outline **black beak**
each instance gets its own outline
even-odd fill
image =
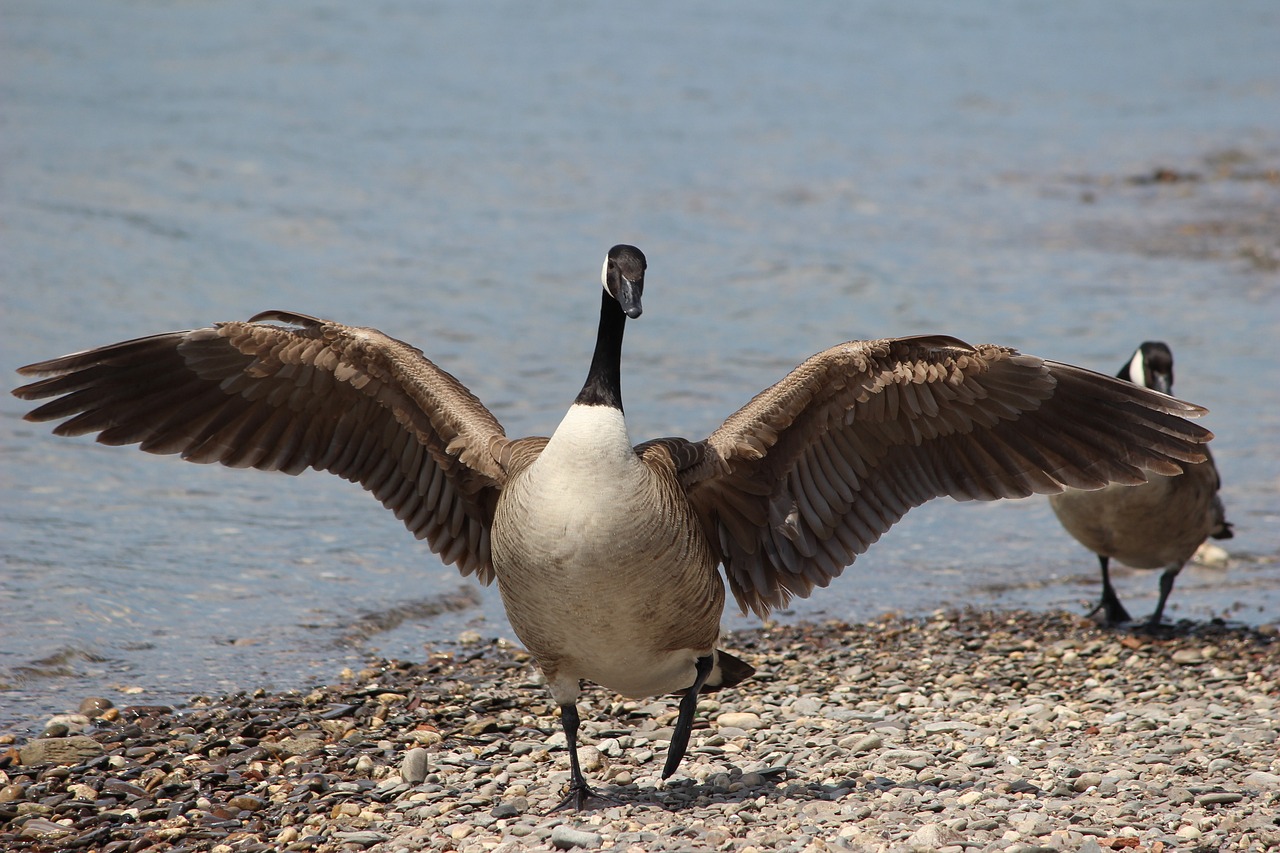
[[[618,278],[619,284],[616,298],[623,311],[629,318],[635,319],[642,315],[641,295],[643,288],[643,282],[635,282],[619,274]]]

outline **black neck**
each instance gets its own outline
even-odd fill
[[[608,292],[602,290],[602,299],[595,351],[586,381],[575,402],[579,404],[609,406],[622,410],[620,379],[620,365],[623,336],[626,317],[618,303]]]

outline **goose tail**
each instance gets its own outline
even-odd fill
[[[755,673],[755,668],[738,658],[722,650],[716,650],[716,659],[712,671],[701,689],[705,693],[713,692],[721,688],[735,686]]]
[[[1209,534],[1211,538],[1221,540],[1234,538],[1233,524],[1228,521],[1225,516],[1225,509],[1219,496],[1214,495],[1213,508],[1215,516],[1213,528]]]

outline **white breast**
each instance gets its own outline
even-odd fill
[[[633,449],[622,412],[614,407],[573,405],[568,411],[541,455],[520,478],[520,488],[529,490],[530,506],[537,506],[539,513],[547,512],[581,520],[618,518],[619,503],[635,500],[648,475]]]
[[[539,458],[508,485],[500,501],[492,537],[494,566],[512,627],[547,672],[559,702],[576,692],[577,679],[584,678],[634,697],[680,689],[692,682],[694,658],[709,652],[717,634],[723,588],[709,556],[673,519],[659,518],[653,474],[634,453],[620,410],[602,406],[572,406]],[[681,612],[693,604],[689,619],[706,620],[703,610],[712,609],[703,648],[657,651],[664,631],[655,622],[655,612],[682,622]],[[686,589],[695,582],[702,594]]]
[[[644,523],[653,510],[644,501],[650,475],[632,449],[621,411],[610,406],[572,406],[537,460],[508,484],[499,501],[493,533],[493,561],[514,622],[518,611],[529,611],[531,602],[551,603],[553,596],[601,594],[616,596],[627,587],[620,562],[640,561],[650,549],[640,540],[651,535],[652,525]],[[519,596],[507,595],[516,583],[524,585]]]

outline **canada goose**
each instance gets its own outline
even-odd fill
[[[1101,600],[1091,613],[1103,612],[1105,624],[1114,625],[1132,620],[1109,580],[1109,561],[1113,558],[1129,566],[1144,569],[1162,568],[1158,603],[1146,626],[1158,627],[1177,575],[1207,537],[1226,540],[1234,535],[1219,495],[1220,478],[1208,448],[1204,447],[1205,461],[1184,465],[1183,473],[1174,476],[1152,475],[1147,483],[1135,487],[1109,486],[1091,492],[1072,489],[1050,496],[1050,503],[1062,526],[1078,541],[1098,556],[1103,584]],[[1164,342],[1144,341],[1118,373],[1118,378],[1171,395],[1174,357]]]
[[[647,262],[638,248],[618,244],[607,253],[595,350],[585,383],[551,438],[508,439],[496,418],[461,383],[408,345],[381,333],[284,311],[118,343],[20,368],[24,375],[49,376],[13,392],[25,400],[56,397],[25,416],[34,421],[67,419],[53,430],[62,435],[98,433],[97,440],[202,462],[280,471],[326,470],[362,484],[444,560],[487,584],[496,577],[511,625],[544,674],[561,712],[572,772],[565,805],[582,808],[594,794],[578,768],[576,701],[584,678],[629,697],[682,692],[663,778],[676,771],[689,740],[699,691],[736,684],[753,669],[717,647],[724,601],[720,564],[740,608],[760,615],[827,584],[911,508],[937,496],[986,500],[1145,481],[1143,468],[1170,476],[1203,459],[1210,432],[1183,419],[1205,410],[1115,379],[992,345],[973,346],[947,336],[845,342],[813,356],[741,408],[705,439],[661,438],[633,446],[621,411],[620,360],[626,318],[639,318]]]

